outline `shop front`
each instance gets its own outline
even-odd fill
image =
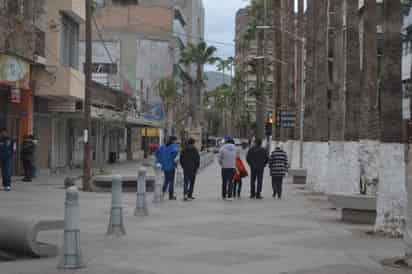
[[[28,62],[18,57],[0,54],[0,128],[7,128],[11,136],[16,139],[17,147],[17,152],[14,159],[13,168],[13,174],[15,175],[19,174],[20,167],[19,154],[19,148],[24,135],[28,134],[32,134],[33,125],[33,95],[29,86],[30,70],[30,66]]]

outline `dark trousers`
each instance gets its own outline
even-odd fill
[[[263,181],[263,177],[264,169],[252,169],[251,174],[251,180],[250,184],[251,190],[250,188],[251,196],[260,196],[262,191]],[[256,179],[257,181],[257,189],[256,186]]]
[[[235,169],[233,168],[222,168],[222,197],[223,199],[227,197],[230,198],[232,197],[233,191],[233,176],[235,172]]]
[[[282,194],[282,188],[283,180],[283,176],[273,176],[272,179],[273,197],[279,196],[277,197],[280,198],[281,198]]]
[[[23,164],[24,174],[24,179],[29,180],[31,180],[33,176],[33,168],[32,161],[28,160],[22,160]]]
[[[194,188],[196,177],[196,173],[194,172],[190,172],[188,173],[184,173],[184,195],[186,195],[189,197],[193,197]]]
[[[242,181],[241,179],[238,181],[234,181],[233,186],[234,184],[233,191],[233,196],[236,197],[240,197],[241,192],[242,188]]]
[[[11,159],[6,159],[8,160],[0,160],[0,166],[2,173],[2,182],[4,187],[8,187],[11,186],[11,163],[12,163]]]
[[[170,171],[164,171],[164,176],[163,193],[164,193],[168,191],[169,193],[169,195],[171,198],[174,194],[174,185],[175,173],[175,169],[174,169]]]

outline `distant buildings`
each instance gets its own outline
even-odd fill
[[[92,102],[92,157],[94,166],[100,166],[105,162],[141,158],[144,145],[149,141],[158,142],[162,132],[156,129],[163,127],[162,103],[156,88],[157,81],[164,77],[173,77],[181,83],[185,73],[193,73],[192,68],[183,67],[179,64],[180,52],[189,42],[195,42],[204,37],[204,10],[202,1],[161,1],[97,0],[93,21],[93,71]],[[0,127],[7,127],[20,145],[23,135],[34,133],[39,140],[37,163],[39,169],[49,172],[58,172],[82,165],[83,154],[83,137],[82,114],[84,98],[84,42],[85,0],[0,0],[0,30],[3,34],[0,38]],[[18,174],[20,161],[17,154],[14,173]]]

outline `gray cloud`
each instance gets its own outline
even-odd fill
[[[234,55],[235,20],[236,11],[240,8],[244,7],[248,4],[249,0],[204,0],[204,2],[206,13],[206,39],[208,43],[218,48],[217,56],[226,58]],[[214,66],[208,66],[205,70],[215,70]],[[224,43],[230,44],[230,45],[215,43],[213,41]]]

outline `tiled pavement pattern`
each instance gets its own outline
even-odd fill
[[[411,271],[381,267],[380,261],[385,258],[400,256],[402,252],[402,241],[371,236],[365,234],[371,227],[342,224],[339,220],[339,212],[331,210],[324,197],[317,195],[311,195],[301,188],[288,184],[286,188],[285,199],[280,201],[271,199],[270,178],[266,177],[264,201],[247,200],[248,182],[244,181],[243,199],[231,202],[224,202],[219,199],[220,179],[218,165],[212,165],[199,176],[195,201],[185,203],[180,200],[156,205],[151,204],[151,196],[148,197],[150,217],[142,218],[132,216],[136,198],[132,193],[124,194],[125,216],[127,236],[119,239],[107,238],[105,232],[107,228],[110,202],[109,194],[81,193],[81,242],[87,269],[76,271],[61,271],[56,269],[58,258],[27,260],[0,263],[0,274],[55,274],[59,273],[130,274],[270,274],[278,273],[295,274],[396,274],[411,273]],[[63,177],[40,178],[32,184],[18,183],[11,193],[0,192],[0,214],[4,216],[8,215],[37,216],[41,218],[63,218],[64,191],[62,187]],[[41,239],[62,244],[62,232],[48,232],[40,235]],[[129,164],[127,172],[132,170]]]

